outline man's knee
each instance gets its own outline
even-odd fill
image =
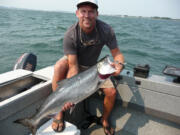
[[[112,97],[116,97],[117,92],[115,88],[104,88],[103,90],[105,94],[105,96]]]
[[[53,91],[55,91],[58,85],[57,82],[66,78],[66,74],[68,70],[68,61],[65,59],[60,59],[59,62],[58,60],[54,66],[54,73],[52,83],[52,87]]]
[[[54,66],[54,71],[57,72],[63,70],[67,70],[68,68],[68,63],[67,59],[60,59],[59,62],[58,60]]]

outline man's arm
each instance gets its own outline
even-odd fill
[[[78,74],[79,70],[78,66],[78,62],[77,55],[67,55],[68,59],[68,63],[69,69],[67,73],[67,78],[70,78],[75,75]]]
[[[119,48],[114,48],[116,49],[112,49],[111,52],[111,53],[113,57],[114,61],[113,65],[115,66],[116,70],[117,71],[113,74],[114,76],[119,75],[123,68],[124,58],[123,54],[120,52]]]

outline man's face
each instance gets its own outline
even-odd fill
[[[88,29],[90,30],[94,28],[96,23],[96,21],[98,14],[97,10],[89,5],[83,5],[81,6],[80,6],[78,10],[76,12],[76,16],[78,17],[80,26],[83,30],[88,30]]]

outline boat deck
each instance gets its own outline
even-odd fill
[[[162,119],[149,115],[148,115],[141,111],[134,109],[130,108],[126,108],[122,107],[121,103],[117,102],[112,113],[111,118],[111,125],[116,128],[115,129],[116,132],[115,135],[180,135],[180,125],[166,120]],[[94,123],[86,130],[81,130],[81,135],[104,135],[104,132],[102,127]],[[94,101],[94,105],[95,104],[99,101]]]

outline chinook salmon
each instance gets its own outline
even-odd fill
[[[110,61],[108,56],[106,56],[98,62],[98,63],[87,70],[76,75],[71,78],[67,79],[64,80],[59,82],[58,87],[55,92],[51,93],[44,102],[41,106],[38,112],[31,118],[19,119],[15,121],[15,123],[19,123],[27,127],[31,130],[32,134],[35,135],[37,130],[38,125],[42,119],[46,117],[51,116],[60,112],[65,103],[70,102],[74,104],[76,104],[82,101],[97,91],[101,84],[109,77],[115,72],[115,68],[111,66],[111,61]]]

